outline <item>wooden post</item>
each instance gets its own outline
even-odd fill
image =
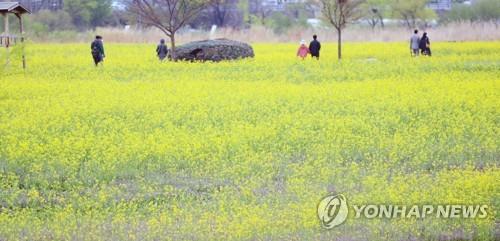
[[[9,21],[8,14],[5,13],[3,14],[4,18],[4,32],[7,36],[9,33]]]
[[[9,21],[8,14],[4,13],[3,12],[4,22],[4,34],[6,38],[6,65],[10,64],[9,63],[9,47],[10,43],[9,30]]]
[[[1,14],[4,19],[5,20],[5,19],[6,13],[1,13]],[[4,31],[2,33],[3,36],[5,33],[5,26],[6,25],[4,25],[4,29],[3,28]],[[5,24],[5,21],[4,22],[4,23]]]
[[[22,51],[22,59],[23,69],[26,69],[25,49],[24,42],[24,29],[22,15],[20,14],[16,14],[19,20],[20,30],[20,39]]]

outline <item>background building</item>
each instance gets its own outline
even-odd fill
[[[249,4],[250,8],[251,11],[256,9],[263,8],[264,8],[271,11],[281,11],[285,9],[288,4],[300,3],[304,3],[306,1],[304,0],[249,0]]]
[[[450,11],[452,7],[452,0],[430,0],[427,6],[431,9],[432,9],[438,13],[447,12],[445,11]]]
[[[20,0],[19,2],[26,8],[30,10],[33,14],[43,9],[52,10],[52,11],[61,10],[63,7],[63,0]]]

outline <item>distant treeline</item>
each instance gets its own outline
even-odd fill
[[[288,3],[278,7],[266,5],[267,0],[251,0],[247,1],[229,0],[209,0],[210,4],[194,20],[189,23],[188,27],[196,29],[208,29],[213,25],[238,29],[248,28],[255,25],[265,26],[272,29],[277,33],[282,33],[293,27],[316,27],[321,26],[321,8],[315,0],[308,0],[296,3]],[[451,10],[436,12],[428,7],[429,0],[366,0],[363,5],[363,17],[357,21],[359,25],[369,26],[373,28],[383,28],[389,25],[402,25],[410,28],[455,22],[492,22],[496,24],[500,23],[500,0],[477,0],[473,1],[453,0]],[[30,34],[42,36],[50,32],[85,32],[101,26],[120,27],[131,26],[137,28],[149,27],[142,23],[140,18],[128,11],[127,1],[99,0],[64,0],[63,6],[58,10],[41,9],[27,18],[27,29]],[[17,21],[11,21],[11,25],[16,25]],[[314,18],[318,21],[310,21]]]

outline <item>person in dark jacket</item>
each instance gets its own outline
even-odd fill
[[[310,53],[312,57],[317,59],[318,60],[319,60],[320,54],[321,44],[317,39],[317,35],[314,35],[313,37],[313,41],[310,42],[309,49]]]
[[[99,63],[103,62],[104,58],[105,58],[105,54],[104,50],[102,37],[98,35],[95,39],[91,44],[91,51],[94,61],[94,62],[97,67]]]
[[[165,43],[165,40],[161,38],[160,43],[157,47],[156,52],[158,57],[160,61],[162,61],[166,58],[168,53],[168,49]]]
[[[424,32],[419,44],[419,47],[421,51],[422,55],[424,55],[431,56],[430,41],[428,37],[426,32]]]

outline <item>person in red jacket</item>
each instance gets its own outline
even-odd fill
[[[297,52],[297,56],[301,58],[303,59],[301,60],[304,60],[310,52],[308,47],[306,46],[305,41],[306,40],[302,40],[301,43],[301,44]]]

